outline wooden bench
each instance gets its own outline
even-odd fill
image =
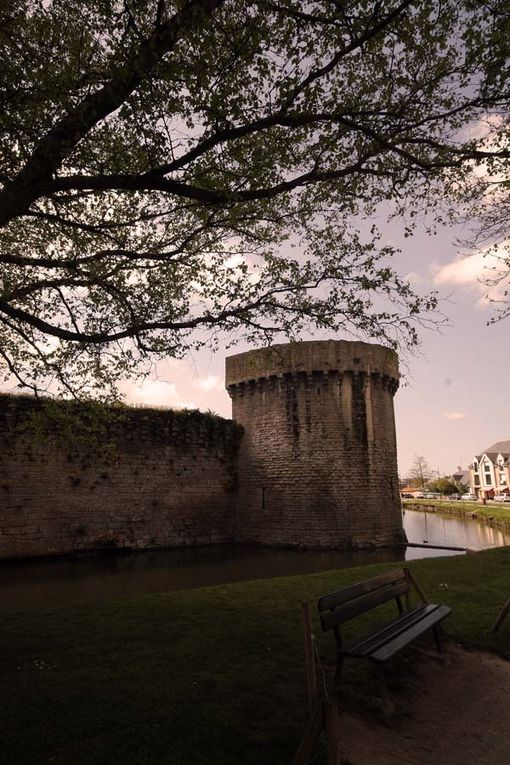
[[[387,572],[344,589],[322,596],[318,600],[318,607],[323,631],[333,630],[336,642],[337,654],[335,681],[340,682],[343,662],[346,657],[369,660],[377,665],[381,698],[385,711],[392,707],[387,694],[384,670],[384,663],[430,629],[433,633],[438,654],[441,654],[440,622],[452,612],[449,607],[443,605],[429,604],[408,568],[402,568]],[[393,599],[396,601],[397,614],[394,619],[381,625],[368,635],[344,645],[340,629],[342,624]],[[420,601],[418,605],[411,606],[411,587],[415,590]]]

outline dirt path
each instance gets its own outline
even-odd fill
[[[410,680],[404,698],[394,697],[400,711],[388,727],[376,721],[342,714],[343,747],[348,765],[510,765],[510,663],[490,654],[450,647],[451,664],[445,667],[429,659],[420,662],[418,670]]]

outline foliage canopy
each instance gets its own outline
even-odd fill
[[[362,237],[358,221],[375,218],[390,199],[406,217],[409,232],[419,204],[433,205],[444,174],[461,173],[466,161],[481,161],[486,154],[466,135],[465,126],[505,106],[507,5],[503,2],[380,0],[255,0],[14,0],[3,5],[0,26],[1,107],[0,116],[0,357],[6,375],[35,390],[46,387],[84,394],[113,389],[118,379],[142,371],[147,358],[182,355],[227,333],[232,342],[243,337],[266,343],[279,333],[291,339],[308,329],[355,333],[392,345],[417,343],[417,326],[436,306],[436,296],[421,297],[387,264],[393,248],[383,243],[375,225]]]
[[[449,495],[463,493],[469,489],[463,484],[458,484],[446,477],[439,477],[427,483],[427,490],[448,496]]]

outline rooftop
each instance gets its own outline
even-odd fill
[[[483,453],[490,454],[510,454],[510,440],[496,442],[485,449]]]

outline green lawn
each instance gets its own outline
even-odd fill
[[[172,765],[288,764],[299,739],[306,712],[300,603],[388,568],[388,564],[295,577],[283,578],[71,606],[5,615],[0,630],[0,707],[1,711],[0,762],[4,765],[29,765],[33,763]],[[450,604],[455,614],[444,624],[457,641],[495,651],[510,659],[510,618],[495,638],[488,633],[502,603],[510,596],[510,547],[472,555],[414,561],[411,566],[429,599]],[[333,656],[331,636],[320,636],[320,653],[329,664]]]
[[[481,518],[492,518],[496,522],[510,523],[510,505],[493,503],[485,505],[479,502],[471,501],[465,502],[459,501],[416,499],[403,501],[404,509],[407,505],[411,508],[416,505],[418,509],[425,509],[425,507],[432,507],[439,512],[448,512],[452,511],[462,515],[471,515],[475,513]]]

